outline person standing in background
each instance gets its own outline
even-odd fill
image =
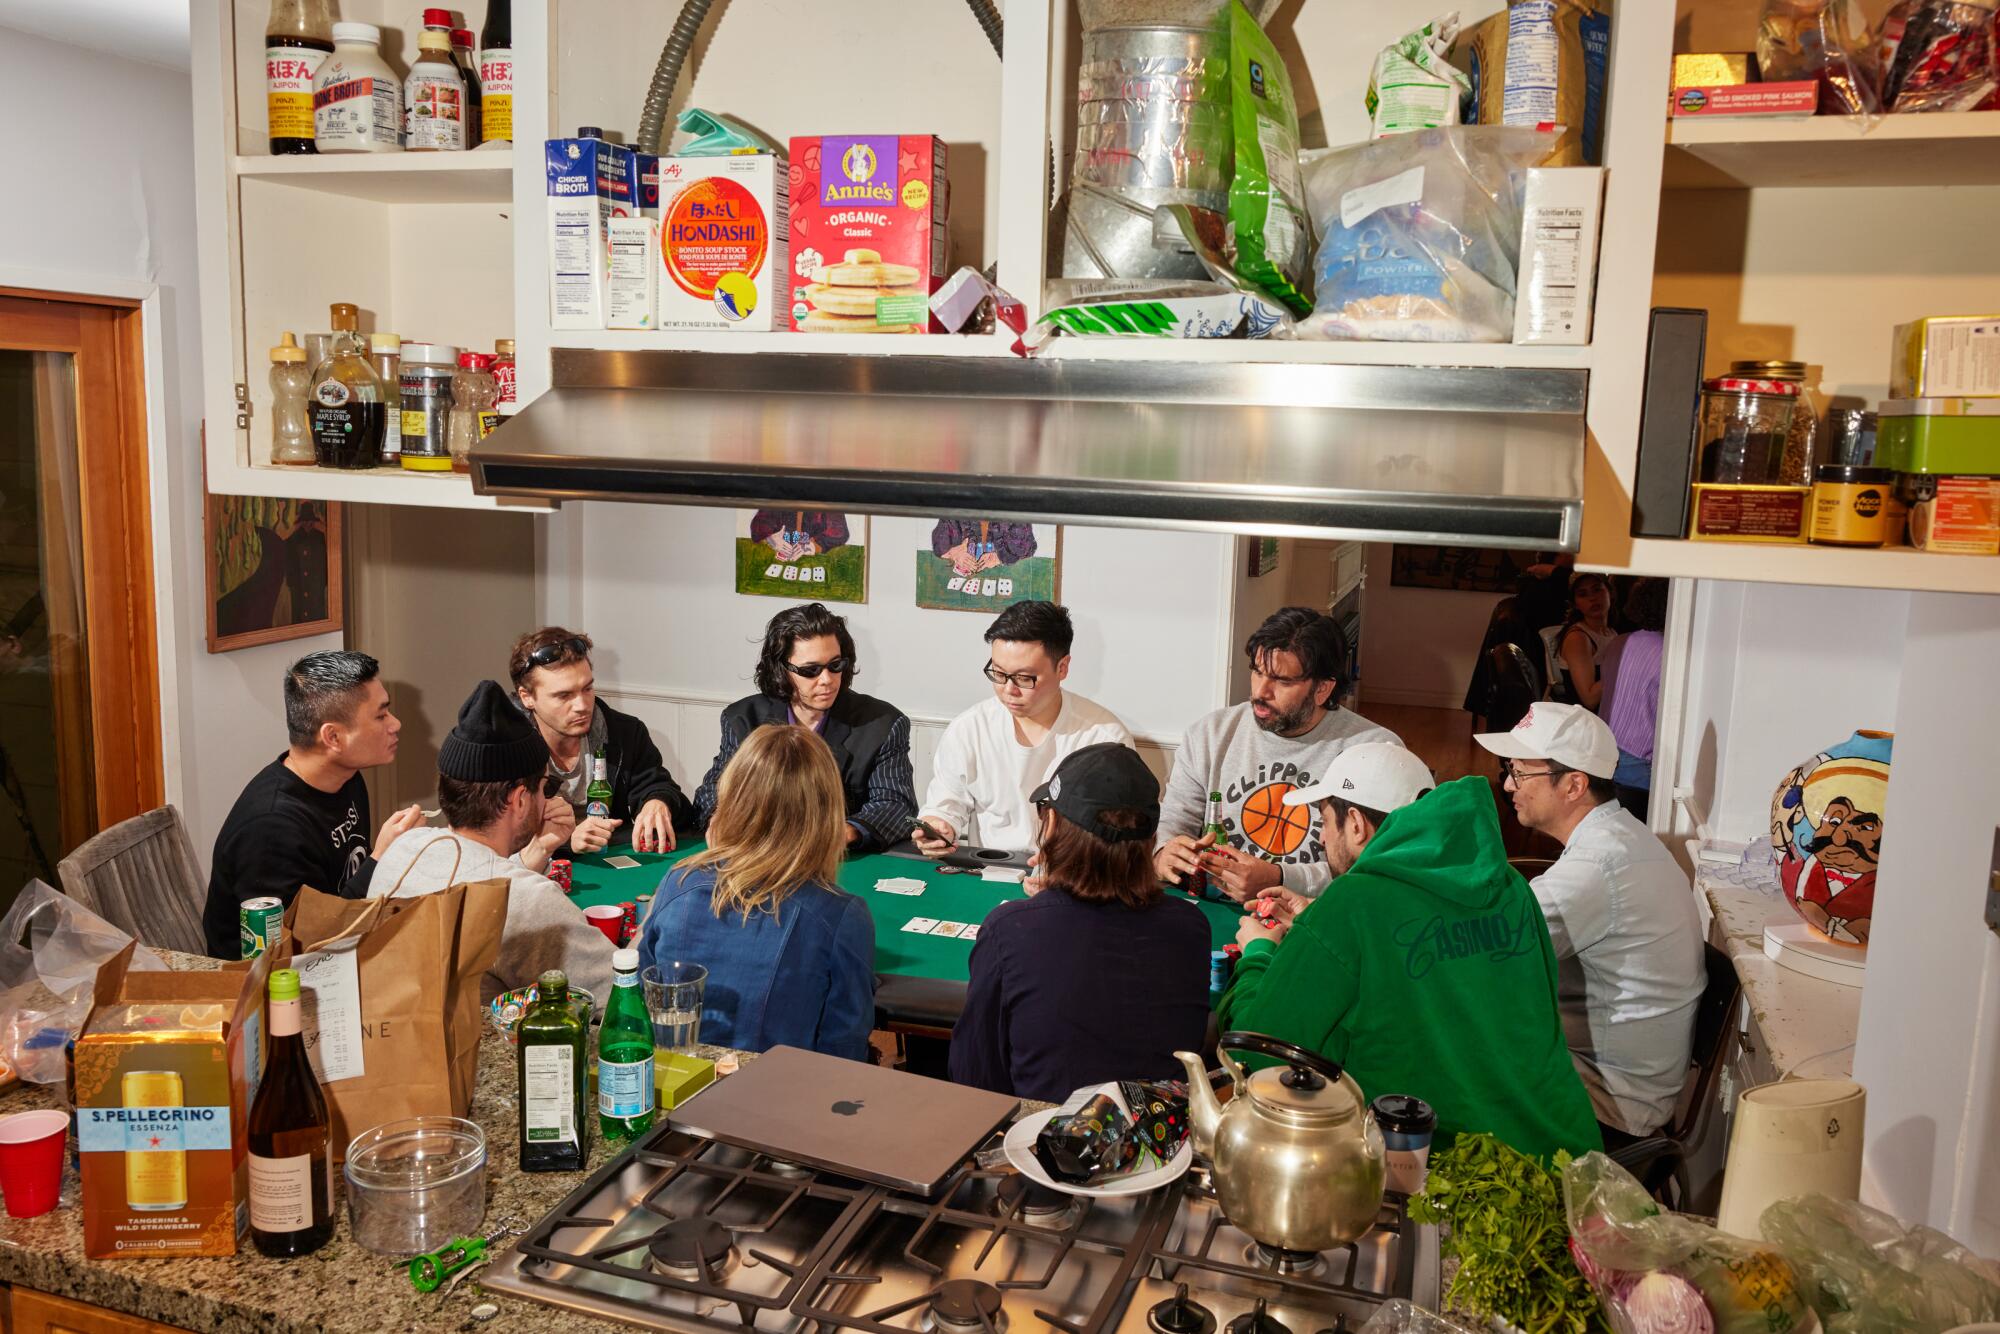
[[[1613,776],[1619,803],[1642,822],[1648,820],[1653,756],[1660,698],[1665,626],[1670,586],[1665,579],[1645,578],[1636,582],[1627,599],[1624,613],[1635,629],[1608,644],[1599,657],[1598,670],[1604,693],[1599,713],[1607,721],[1618,747],[1618,766]]]
[[[1549,648],[1550,677],[1548,698],[1555,702],[1580,704],[1596,713],[1601,701],[1602,688],[1596,665],[1597,655],[1615,637],[1609,619],[1613,599],[1610,584],[1605,575],[1587,572],[1574,575],[1569,586],[1569,612],[1560,630],[1543,634]]]

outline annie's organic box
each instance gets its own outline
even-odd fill
[[[75,1091],[85,1254],[93,1258],[233,1255],[248,1224],[248,1110],[261,1066],[263,1007],[270,956],[207,971],[128,971],[130,948],[99,971],[93,1011],[74,1047]]]

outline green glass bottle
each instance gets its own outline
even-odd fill
[[[651,1024],[638,980],[639,958],[637,949],[625,948],[613,952],[614,984],[600,1024],[597,1075],[600,1131],[608,1143],[627,1141],[650,1129],[655,1111],[654,1046]]]
[[[608,779],[607,762],[601,750],[592,759],[591,777],[586,790],[586,817],[609,819],[613,795]]]
[[[525,1171],[581,1171],[588,1157],[590,1124],[587,1115],[587,1022],[570,1001],[567,977],[558,969],[540,975],[537,998],[517,1024],[517,1079],[521,1169]]]
[[[1228,832],[1222,820],[1222,792],[1212,790],[1209,794],[1209,806],[1204,833],[1213,837],[1215,847],[1219,849],[1229,847]]]

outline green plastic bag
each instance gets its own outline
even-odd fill
[[[1285,64],[1241,0],[1231,0],[1228,11],[1234,166],[1229,195],[1230,230],[1238,273],[1298,315],[1308,314],[1313,308],[1307,286],[1313,246],[1299,164],[1299,141],[1296,105]]]

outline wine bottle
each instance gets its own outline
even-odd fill
[[[301,1037],[301,994],[299,974],[293,969],[277,969],[268,977],[269,1051],[264,1076],[248,1117],[250,1231],[254,1247],[263,1255],[280,1258],[302,1257],[323,1247],[333,1234],[330,1127],[328,1107]]]
[[[600,1130],[607,1142],[629,1140],[651,1128],[655,1110],[654,1046],[651,1022],[638,981],[639,957],[637,949],[623,948],[613,953],[614,985],[600,1024],[597,1076]]]
[[[524,1013],[517,1026],[517,1081],[520,1136],[520,1168],[525,1171],[581,1171],[588,1157],[586,1022],[570,1001],[567,976],[558,969],[540,975],[536,1002]]]

